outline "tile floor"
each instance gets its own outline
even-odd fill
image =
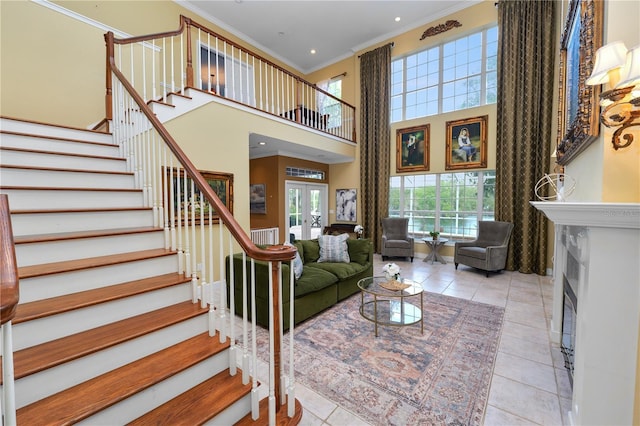
[[[425,290],[484,303],[505,307],[505,316],[484,421],[486,426],[537,425],[569,425],[566,415],[571,405],[571,390],[562,355],[557,345],[549,342],[548,331],[552,308],[552,285],[549,277],[505,271],[485,277],[484,272],[460,265],[458,272],[450,261],[446,264],[424,262],[420,253],[413,263],[399,259],[390,260],[401,266],[402,276],[422,282]],[[353,426],[369,424],[313,390],[298,383],[296,387],[296,397],[302,404],[304,412],[300,425]],[[382,273],[383,263],[379,255],[375,255],[374,272]]]

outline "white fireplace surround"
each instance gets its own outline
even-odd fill
[[[638,378],[640,314],[640,204],[626,203],[530,202],[534,207],[542,211],[555,225],[554,269],[553,274],[554,291],[551,338],[555,343],[560,343],[563,311],[563,276],[569,245],[580,254],[580,258],[576,329],[574,383],[571,410],[568,414],[572,425],[633,425],[634,404],[639,404],[640,395],[636,395],[636,382]]]

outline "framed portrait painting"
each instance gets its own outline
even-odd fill
[[[336,189],[336,220],[340,221],[357,222],[357,209],[356,211],[357,204],[356,189]]]
[[[479,168],[487,168],[487,128],[488,116],[483,116],[453,121],[446,122],[446,156],[445,169],[449,170]]]
[[[593,70],[596,51],[602,46],[603,30],[604,0],[571,0],[567,17],[561,41],[560,58],[560,69],[558,127],[557,162],[561,165],[566,165],[596,139],[599,133],[599,102],[600,86],[592,86],[586,85],[586,80]]]
[[[429,124],[425,125],[396,130],[396,173],[419,171],[429,171]]]
[[[185,176],[184,171],[175,169],[165,169],[165,176],[170,177],[169,184],[170,191],[173,195],[174,200],[173,205],[173,216],[177,221],[178,213],[183,223],[185,213],[188,214],[190,220],[192,211],[194,212],[196,225],[201,224],[200,216],[203,215],[205,225],[210,224],[209,219],[209,210],[211,206],[203,197],[199,189],[195,186],[193,194],[191,194],[191,187],[192,179]],[[233,174],[208,171],[199,171],[206,181],[229,211],[233,214]],[[212,223],[219,223],[219,216],[213,208],[212,211]],[[180,213],[177,209],[181,206]]]

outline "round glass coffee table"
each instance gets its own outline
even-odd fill
[[[407,279],[391,282],[385,277],[368,277],[360,280],[357,285],[361,290],[361,297],[360,314],[366,319],[374,323],[375,336],[378,337],[378,325],[384,325],[401,327],[421,323],[421,334],[424,329],[423,314],[423,288],[421,284]],[[419,302],[419,306],[409,303],[407,299],[415,303]],[[404,288],[400,289],[399,284]]]

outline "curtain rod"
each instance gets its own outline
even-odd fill
[[[395,43],[396,42],[391,42],[387,44],[391,46],[392,49],[394,47]],[[359,58],[363,55],[358,55],[358,59]],[[384,46],[379,46],[382,47],[387,45],[382,45]],[[366,53],[368,53],[367,51]]]
[[[329,80],[331,80],[341,77],[345,77],[347,74],[347,72],[343,72],[343,73],[336,75],[330,78]]]

